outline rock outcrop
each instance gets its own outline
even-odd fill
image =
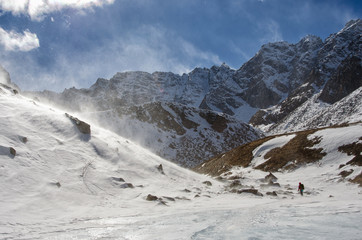
[[[78,119],[78,118],[72,116],[66,113],[65,112],[66,117],[68,117],[76,126],[81,133],[84,134],[90,135],[91,133],[90,125],[87,123]]]

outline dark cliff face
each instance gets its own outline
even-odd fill
[[[362,86],[362,71],[361,58],[354,56],[345,59],[338,68],[337,71],[326,84],[319,98],[321,100],[327,103],[332,104],[340,100],[345,97],[352,92]]]

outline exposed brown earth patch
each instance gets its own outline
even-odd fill
[[[320,138],[308,139],[309,135],[324,129],[345,127],[351,124],[342,124],[318,129],[307,130],[293,133],[295,137],[282,147],[270,150],[265,156],[266,162],[257,166],[256,168],[264,171],[273,172],[277,171],[280,169],[295,169],[305,164],[319,161],[326,155],[322,148],[316,149],[312,147],[317,144],[322,140]],[[196,172],[213,176],[220,176],[220,175],[228,172],[234,166],[248,167],[253,159],[253,150],[264,143],[276,137],[288,135],[287,133],[282,135],[269,136],[235,148],[227,153],[221,154],[213,158],[194,168]],[[357,142],[350,145],[342,146],[340,151],[344,151],[351,154],[357,156],[347,164],[352,164],[357,165],[361,164],[361,144]]]
[[[353,183],[359,184],[360,187],[362,187],[362,171],[358,176],[351,180],[352,184]]]
[[[346,164],[361,166],[362,166],[362,158],[361,154],[362,150],[362,143],[360,142],[353,142],[352,144],[344,145],[338,148],[338,151],[346,153],[350,156],[350,155],[354,155],[355,157],[350,161]],[[360,137],[359,140],[362,141],[362,137]]]
[[[253,157],[252,151],[259,146],[265,142],[275,137],[276,136],[270,136],[246,144],[238,147],[224,154],[219,155],[207,161],[198,167],[194,168],[194,170],[200,173],[207,174],[214,176],[218,176],[230,170],[234,166],[238,166],[247,167],[250,163],[252,161]]]
[[[348,176],[353,173],[353,170],[351,169],[347,171],[346,170],[341,172],[342,173],[338,174],[344,178]]]
[[[308,135],[313,134],[317,130],[309,130],[307,131],[299,132],[295,137],[282,147],[273,149],[266,154],[264,158],[269,160],[264,163],[257,166],[256,168],[265,171],[269,171],[273,172],[278,170],[282,168],[289,169],[293,169],[303,164],[314,162],[322,159],[326,154],[322,152],[323,150],[322,148],[316,149],[311,148],[315,145],[319,143],[321,139],[317,138],[310,140],[308,139]]]

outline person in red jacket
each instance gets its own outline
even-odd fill
[[[300,181],[299,184],[298,190],[303,197],[304,186]]]

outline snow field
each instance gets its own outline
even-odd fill
[[[337,156],[329,155],[322,159],[321,165],[311,164],[300,168],[293,172],[279,172],[275,173],[282,188],[260,188],[260,181],[267,173],[249,168],[235,168],[233,174],[243,175],[242,184],[258,187],[263,192],[271,190],[290,192],[273,197],[266,196],[262,197],[246,194],[236,194],[226,191],[227,184],[182,168],[159,157],[129,140],[91,124],[91,137],[79,133],[74,124],[60,111],[8,92],[0,95],[0,192],[0,239],[358,239],[362,233],[360,229],[362,190],[354,184],[342,181],[334,175],[338,168]],[[332,138],[344,136],[340,133],[318,131],[315,136],[323,136],[320,146],[333,148]],[[297,192],[297,185],[300,180],[306,187],[306,194],[302,198]],[[281,146],[288,141],[285,137],[265,144],[272,146]],[[148,193],[162,198],[166,205],[159,201],[146,201]],[[255,152],[255,156],[263,156],[268,149],[265,145]],[[357,136],[361,126],[357,125],[348,130]],[[338,158],[343,157],[342,162],[352,157],[342,153]],[[11,146],[17,151],[13,157],[9,152]],[[157,168],[161,163],[165,174],[160,173]],[[204,181],[210,181],[212,186],[204,185]],[[126,183],[131,183],[134,188],[127,187]],[[28,138],[25,143],[23,137]]]

